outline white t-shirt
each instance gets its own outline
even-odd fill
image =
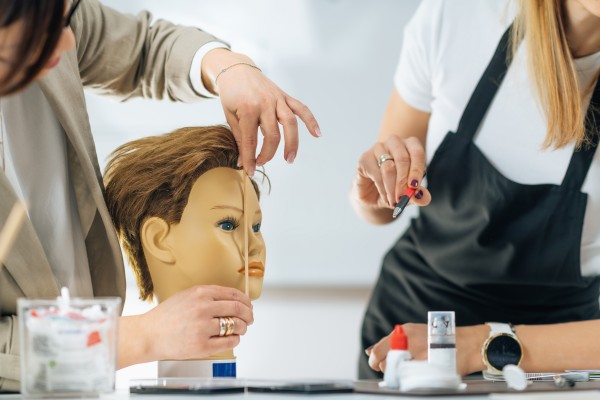
[[[511,1],[487,0],[424,0],[405,29],[403,47],[394,82],[399,95],[414,108],[431,113],[426,144],[428,162],[447,133],[456,130],[466,104],[489,62],[501,37],[513,20],[514,14]],[[521,45],[475,138],[475,143],[492,164],[506,177],[521,184],[561,184],[574,149],[574,144],[557,150],[543,148],[546,131],[546,119],[537,101],[534,87],[528,76],[525,47]],[[597,151],[581,191],[589,194],[582,235],[581,266],[582,274],[586,276],[600,274],[600,151]],[[575,60],[583,88],[592,82],[600,67],[600,52]]]

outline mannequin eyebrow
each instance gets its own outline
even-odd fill
[[[216,209],[231,209],[236,211],[240,213],[243,213],[243,210],[239,208],[232,206],[215,206],[211,208],[211,210]],[[261,214],[261,210],[258,210],[254,213],[257,214]]]

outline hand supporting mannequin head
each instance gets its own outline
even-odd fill
[[[111,156],[105,174],[108,207],[124,250],[134,270],[140,290],[140,299],[149,300],[154,294],[160,303],[180,291],[196,285],[216,285],[236,288],[245,291],[244,259],[244,213],[248,211],[249,277],[250,298],[255,300],[261,293],[266,253],[260,227],[262,217],[259,201],[259,190],[252,180],[252,190],[246,192],[248,209],[244,210],[243,188],[249,178],[237,167],[238,149],[233,135],[226,126],[183,128],[162,136],[142,138],[119,147]]]

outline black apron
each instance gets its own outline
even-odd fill
[[[587,199],[581,188],[593,158],[598,140],[597,127],[588,125],[589,144],[573,154],[562,184],[523,185],[507,179],[490,163],[472,141],[508,69],[507,52],[510,28],[503,36],[493,57],[472,95],[462,116],[456,133],[449,132],[437,150],[428,168],[428,188],[432,194],[432,204],[422,208],[419,216],[384,258],[382,268],[364,318],[362,330],[362,348],[366,348],[390,333],[395,323],[427,323],[427,311],[455,311],[457,326],[473,325],[491,321],[533,324],[559,323],[600,318],[599,291],[600,277],[582,277],[580,261],[581,237]],[[597,83],[588,112],[589,120],[600,124],[600,87]],[[382,375],[373,371],[367,365],[367,358],[362,350],[359,368],[359,378],[378,378]]]

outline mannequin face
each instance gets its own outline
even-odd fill
[[[260,229],[262,215],[256,192],[242,171],[222,167],[208,171],[198,178],[191,190],[188,201],[179,223],[168,226],[163,220],[152,218],[144,222],[142,229],[142,241],[154,287],[154,292],[159,302],[180,291],[195,285],[216,285],[235,288],[245,292],[244,258],[244,212],[248,212],[248,232],[249,286],[251,299],[257,299],[261,293],[266,255],[265,245]],[[243,186],[247,184],[248,210],[244,210]],[[161,224],[167,228],[161,235]]]

